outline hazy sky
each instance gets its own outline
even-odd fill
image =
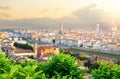
[[[104,9],[106,11],[108,11],[112,12],[114,16],[118,16],[120,15],[116,15],[120,10],[120,0],[0,0],[0,18],[3,19],[15,19],[32,18],[48,17],[51,18],[60,18],[67,15],[71,15],[71,13],[79,9],[86,7],[86,6],[91,4],[95,4],[98,6],[95,8]]]
[[[90,23],[94,22],[97,23],[107,21],[113,21],[111,20],[119,21],[120,19],[120,0],[0,0],[0,23],[12,24],[13,23],[20,25],[19,22],[15,22],[20,20],[20,21],[25,23],[22,25],[27,25],[27,24],[31,25],[28,23],[32,22],[32,24],[36,24],[36,19],[38,25],[43,23],[44,26],[44,21],[45,21],[49,23],[53,23],[53,19],[55,21],[61,19],[59,20],[63,20],[67,23],[77,24],[82,23]],[[50,25],[45,25],[47,26],[51,25],[49,24]]]

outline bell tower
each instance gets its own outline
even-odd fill
[[[63,22],[61,22],[60,25],[60,31],[63,32],[64,28]]]
[[[64,27],[63,22],[60,23],[59,34],[61,34],[62,35],[64,31]]]
[[[38,46],[36,42],[34,45],[34,52],[37,58],[37,52]]]

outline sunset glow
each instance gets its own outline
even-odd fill
[[[45,17],[52,18],[56,19],[61,18],[65,16],[71,15],[71,13],[75,11],[83,8],[87,6],[92,4],[96,4],[96,8],[103,9],[108,12],[113,14],[115,16],[120,16],[115,14],[118,14],[120,11],[120,1],[118,0],[54,0],[56,1],[52,0],[0,0],[0,18],[3,19],[18,19],[29,18],[27,19],[32,18],[38,18]],[[4,8],[7,7],[9,8]]]

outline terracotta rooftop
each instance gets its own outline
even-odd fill
[[[33,53],[33,51],[28,49],[23,49],[15,48],[14,51],[16,53]]]
[[[109,42],[108,44],[116,45],[118,43],[114,42]]]
[[[51,46],[39,46],[41,47],[37,47],[43,49],[47,48],[51,48]]]
[[[10,45],[6,46],[2,46],[1,48],[5,48],[9,50],[13,50],[15,49],[11,46]]]

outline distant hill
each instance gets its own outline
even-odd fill
[[[16,26],[10,26],[4,25],[0,25],[0,30],[12,29],[17,29]]]
[[[58,19],[59,20],[46,18],[42,18],[40,19],[28,19],[14,20],[0,20],[0,29],[59,29],[60,27],[60,22],[62,22]],[[101,29],[103,29],[103,31],[106,30],[111,29],[111,22],[103,22],[105,23],[101,22],[95,22],[89,23],[91,22],[83,23],[81,21],[81,23],[78,21],[64,21],[63,24],[64,24],[64,28],[67,29],[81,29],[86,30],[84,29],[90,30],[94,30],[96,29],[96,25],[99,24]],[[120,23],[116,23],[117,26],[119,26],[119,24]],[[117,27],[119,28],[120,28],[120,27]]]

